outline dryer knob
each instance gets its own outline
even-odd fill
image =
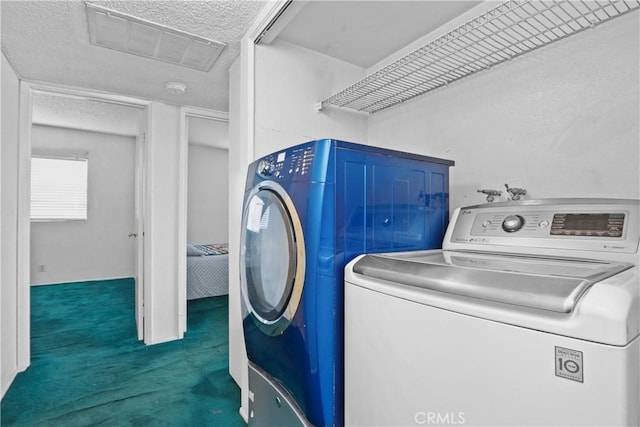
[[[524,218],[519,215],[508,215],[504,220],[502,224],[503,230],[510,233],[520,230],[523,226],[525,222]]]
[[[268,176],[272,175],[274,169],[273,164],[266,160],[261,160],[258,165],[257,170],[258,174],[262,175],[263,176]]]

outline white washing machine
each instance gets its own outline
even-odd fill
[[[638,200],[566,199],[498,203],[456,209],[440,250],[359,256],[345,267],[345,424],[352,426],[467,425],[604,426],[640,426],[640,335],[638,256],[640,212]]]

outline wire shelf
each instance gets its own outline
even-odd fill
[[[562,39],[639,8],[640,0],[571,0],[553,1],[531,0],[509,0],[454,29],[321,102],[318,107],[335,106],[369,113],[373,113],[401,103],[458,80]]]

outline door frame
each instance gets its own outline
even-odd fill
[[[145,123],[149,123],[151,107],[146,109],[147,116],[141,113],[140,131],[136,137],[135,144],[135,233],[136,242],[135,257],[135,305],[136,327],[138,340],[143,341],[151,334],[146,330],[151,326],[143,320],[148,317],[144,310],[152,304],[145,304],[145,295],[151,295],[150,291],[145,290],[145,286],[149,286],[145,278],[151,276],[146,273],[148,267],[145,256],[147,252],[146,246],[151,239],[145,236],[149,203],[147,199],[148,195],[147,186],[147,152],[147,132]]]
[[[182,339],[187,329],[187,289],[186,285],[187,269],[187,259],[186,255],[187,241],[188,163],[188,155],[189,133],[188,118],[199,118],[229,123],[229,114],[224,112],[193,107],[181,107],[180,114],[180,138],[178,152],[178,213],[178,243],[177,260],[178,282],[177,293],[179,325],[179,334],[178,338]]]
[[[151,102],[131,97],[53,84],[20,80],[19,140],[18,155],[18,190],[17,249],[17,346],[18,371],[25,371],[30,364],[30,332],[31,328],[30,321],[31,312],[30,305],[30,167],[31,150],[33,96],[34,92],[71,97],[75,97],[139,108],[143,110],[141,127],[140,131],[146,135],[146,142],[142,142],[141,138],[136,138],[136,144],[143,144],[141,152],[143,156],[141,176],[146,176],[147,172],[148,143],[150,135],[149,129],[151,121]],[[144,277],[149,270],[148,261],[136,273],[141,275],[136,282],[136,289],[146,296]],[[148,194],[144,185],[147,180],[141,180],[139,192],[143,206],[148,206]],[[140,250],[146,252],[150,245],[149,239],[145,237],[143,245],[136,245],[136,253]],[[141,309],[145,318],[151,304],[145,304],[142,308],[136,306],[136,311]],[[142,337],[148,336],[148,324],[142,328]],[[143,208],[143,222],[147,223],[148,210]]]

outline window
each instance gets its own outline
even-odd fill
[[[87,213],[88,163],[88,158],[68,158],[44,156],[33,156],[31,160],[31,221],[87,220]]]

